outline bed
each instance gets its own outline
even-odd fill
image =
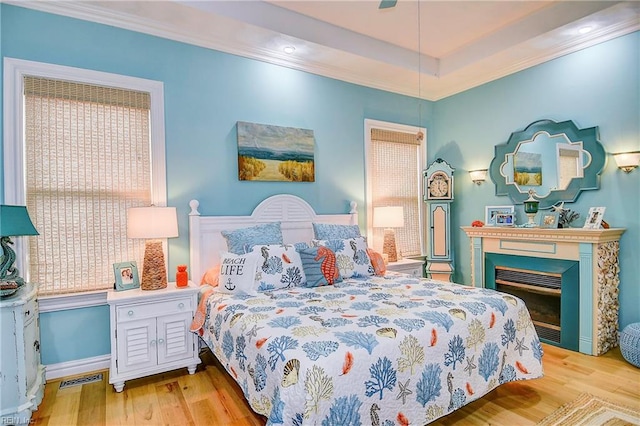
[[[198,334],[241,388],[252,409],[267,418],[267,424],[302,425],[419,425],[431,422],[483,396],[503,383],[542,377],[542,348],[526,307],[520,299],[496,291],[412,277],[394,272],[378,275],[373,274],[360,273],[329,285],[314,287],[292,286],[246,294],[226,294],[211,288],[203,287],[199,321],[194,320],[192,331]],[[354,202],[347,214],[319,215],[302,199],[289,195],[276,195],[261,202],[250,216],[219,217],[199,215],[197,201],[191,201],[190,226],[190,249],[192,277],[200,277],[219,261],[227,246],[222,231],[275,222],[281,223],[283,243],[307,242],[314,239],[313,222],[355,226],[358,220]]]

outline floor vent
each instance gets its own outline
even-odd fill
[[[68,387],[86,384],[96,382],[102,381],[103,377],[102,373],[97,374],[76,378],[75,379],[65,380],[60,383],[59,389],[63,389]]]

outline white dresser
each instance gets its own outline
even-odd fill
[[[121,392],[124,387],[125,381],[141,377],[160,373],[179,368],[187,367],[190,374],[194,374],[199,361],[196,336],[189,329],[197,306],[199,289],[190,282],[188,287],[179,288],[173,283],[169,283],[167,288],[158,290],[145,290],[137,289],[122,291],[109,291],[107,301],[110,307],[111,361],[109,383],[113,384],[116,391]]]
[[[36,286],[28,283],[15,294],[7,298],[0,299],[0,324],[2,328],[0,354],[0,424],[29,424],[32,412],[36,410],[44,395],[44,368],[41,363],[40,346],[39,317]]]

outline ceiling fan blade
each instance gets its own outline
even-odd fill
[[[379,6],[379,9],[383,9],[395,7],[397,2],[397,0],[382,0]]]

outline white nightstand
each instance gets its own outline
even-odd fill
[[[396,262],[389,262],[387,265],[387,270],[404,273],[411,275],[415,277],[423,277],[424,261],[422,260],[410,259],[402,259]]]
[[[197,338],[189,329],[198,303],[198,287],[190,281],[188,287],[179,288],[173,283],[168,283],[167,288],[158,290],[145,290],[137,289],[121,291],[109,291],[107,301],[110,306],[111,362],[109,383],[114,385],[114,389],[119,393],[123,390],[125,381],[180,368],[187,367],[189,374],[194,374],[197,366],[200,362],[197,351]]]

